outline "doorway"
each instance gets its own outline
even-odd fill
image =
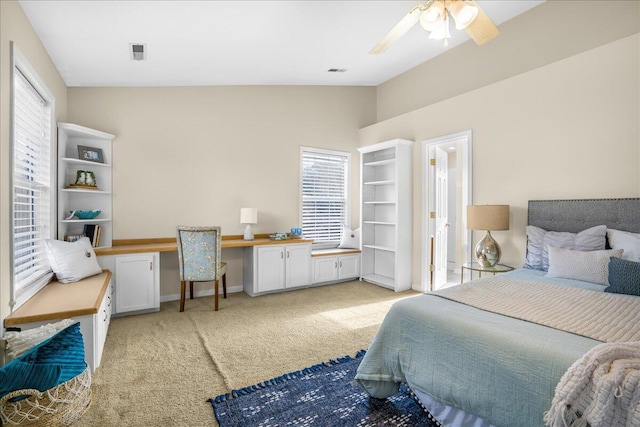
[[[422,291],[426,292],[457,284],[461,281],[460,273],[461,265],[471,259],[471,230],[466,230],[466,206],[472,204],[471,178],[472,162],[472,130],[457,133],[423,141],[421,162],[423,187],[422,202],[423,206],[422,221]]]

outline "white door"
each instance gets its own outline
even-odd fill
[[[338,258],[329,256],[322,256],[313,258],[313,283],[319,283],[333,281],[338,279]]]
[[[360,274],[360,255],[354,255],[344,255],[339,257],[338,261],[339,273],[339,279],[353,278],[357,278]]]
[[[155,270],[157,267],[154,258],[154,254],[146,254],[124,255],[115,257],[116,309],[116,313],[121,313],[140,310],[150,309],[159,307],[159,286],[156,286],[155,277]]]
[[[434,281],[433,286],[435,290],[447,283],[447,252],[448,230],[449,225],[448,220],[448,153],[437,145],[434,149],[436,162],[435,167],[435,225],[434,258]]]
[[[311,271],[312,267],[311,260],[311,244],[295,244],[285,246],[286,268],[286,287],[291,287],[306,286],[311,284]]]
[[[269,245],[262,247],[256,247],[257,269],[257,277],[256,292],[263,292],[276,290],[284,288],[285,273],[284,246],[278,245]]]

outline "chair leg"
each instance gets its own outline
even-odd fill
[[[225,300],[227,297],[227,290],[226,277],[226,273],[222,276],[223,289],[223,293]]]
[[[180,306],[180,312],[182,312],[184,311],[185,299],[186,283],[185,281],[181,281],[181,287]]]
[[[195,282],[191,281],[189,282],[190,284],[190,299],[193,299],[194,296],[193,285],[194,287],[193,283]]]
[[[215,282],[215,311],[218,311],[218,305],[219,287],[219,279],[216,279]]]

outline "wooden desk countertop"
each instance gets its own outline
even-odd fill
[[[109,285],[112,273],[104,269],[102,273],[74,283],[65,284],[55,281],[48,284],[10,315],[4,319],[4,327],[8,327],[33,322],[62,319],[77,316],[96,314],[99,309],[105,293]]]
[[[175,238],[153,238],[151,239],[140,239],[114,240],[112,246],[108,248],[100,248],[95,250],[96,255],[100,256],[107,255],[116,255],[136,253],[155,252],[168,252],[177,251],[177,244]],[[249,241],[241,239],[241,236],[232,235],[230,236],[222,236],[222,240],[221,244],[222,248],[240,248],[267,245],[292,244],[308,244],[314,241],[309,239],[270,240],[267,235],[259,235],[253,240]]]

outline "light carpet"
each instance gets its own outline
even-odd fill
[[[398,300],[417,295],[414,291],[398,293],[363,282],[350,282],[262,296],[253,298],[243,293],[229,294],[226,300],[221,298],[219,312],[213,311],[213,297],[204,297],[186,301],[185,312],[178,312],[179,301],[162,303],[160,312],[112,319],[106,342],[101,365],[93,376],[91,406],[76,426],[154,426],[161,425],[184,426],[217,426],[215,418],[206,400],[214,396],[315,364],[342,354],[353,354],[369,345],[391,305]]]

